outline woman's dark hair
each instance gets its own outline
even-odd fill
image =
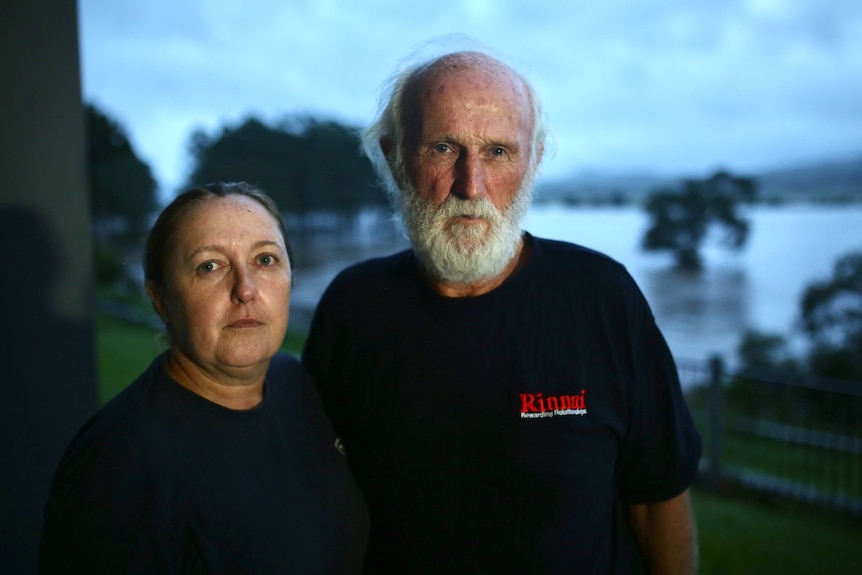
[[[290,265],[292,266],[293,258],[287,231],[277,205],[266,192],[245,182],[217,182],[190,188],[182,192],[160,213],[149,234],[144,248],[144,281],[149,282],[161,292],[165,286],[165,274],[168,255],[171,253],[176,233],[184,218],[191,208],[211,199],[222,198],[235,195],[248,197],[258,202],[276,221],[286,247]]]

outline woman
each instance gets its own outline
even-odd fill
[[[291,282],[291,263],[286,230],[275,205],[266,194],[242,182],[193,188],[179,195],[159,216],[146,242],[144,267],[146,291],[166,327],[170,346],[137,380],[104,407],[80,430],[60,463],[46,508],[40,555],[41,573],[251,573],[358,574],[368,534],[365,506],[341,456],[335,448],[335,437],[308,377],[296,359],[278,351],[286,332]]]

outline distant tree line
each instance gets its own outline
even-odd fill
[[[272,126],[251,117],[235,126],[227,126],[211,135],[197,129],[189,138],[193,166],[185,187],[216,181],[247,181],[266,190],[276,200],[288,219],[294,236],[312,233],[321,226],[349,235],[355,232],[358,214],[365,209],[388,210],[388,201],[367,158],[360,151],[357,129],[334,122],[305,117],[289,117]],[[132,246],[142,238],[157,207],[156,184],[149,167],[136,155],[122,126],[92,105],[86,106],[88,135],[88,164],[93,211],[93,230],[97,243],[99,281],[110,281],[118,272],[114,247]],[[737,213],[739,204],[753,200],[757,190],[754,180],[719,171],[707,179],[683,181],[679,189],[663,188],[654,191],[645,205],[652,222],[643,239],[643,249],[672,251],[680,268],[696,270],[703,264],[699,252],[711,228],[722,229],[725,246],[740,250],[748,239],[749,223]]]
[[[245,180],[266,190],[286,213],[292,216],[295,232],[302,233],[304,228],[313,228],[321,212],[336,215],[339,229],[350,229],[358,212],[367,208],[387,209],[387,197],[380,188],[370,162],[362,155],[356,129],[331,121],[324,121],[306,117],[287,118],[273,127],[250,117],[236,127],[224,127],[218,134],[208,135],[199,130],[191,135],[191,151],[194,165],[188,185],[220,180],[225,181]]]
[[[196,130],[189,140],[194,163],[187,186],[209,182],[244,180],[259,186],[272,195],[291,221],[293,235],[313,231],[321,222],[348,234],[356,224],[356,215],[363,209],[388,210],[387,200],[367,159],[361,154],[356,129],[334,122],[294,116],[271,126],[251,117],[235,126],[224,127],[214,136]],[[103,287],[128,280],[128,270],[124,265],[125,253],[139,252],[141,242],[158,209],[157,186],[148,165],[137,156],[122,126],[95,106],[86,105],[87,153],[97,284]],[[811,345],[807,358],[793,357],[785,339],[779,335],[749,332],[739,345],[743,363],[810,371],[825,376],[862,379],[862,252],[850,254],[838,261],[831,279],[808,286],[800,305],[801,325]],[[643,249],[673,252],[677,266],[697,272],[702,266],[701,248],[713,229],[720,233],[725,246],[736,251],[745,247],[751,225],[739,212],[740,206],[756,199],[756,181],[721,171],[706,178],[690,180],[653,190],[645,206],[651,222],[642,240]]]
[[[739,357],[743,367],[768,367],[785,371],[813,373],[825,377],[862,381],[862,251],[852,251],[839,258],[834,265],[831,277],[808,284],[800,299],[798,321],[807,344],[806,350],[800,355],[794,352],[787,338],[780,334],[750,331],[745,334],[739,346]]]
[[[85,126],[87,137],[86,158],[96,279],[97,285],[104,286],[126,282],[130,279],[123,263],[125,253],[138,247],[150,224],[151,218],[158,206],[157,195],[157,185],[149,166],[137,156],[122,126],[93,105],[85,105]]]
[[[267,191],[282,208],[294,241],[321,228],[348,237],[355,233],[358,215],[363,209],[388,210],[388,201],[369,162],[361,152],[356,129],[336,122],[304,117],[290,117],[274,125],[268,125],[255,118],[248,118],[238,125],[225,127],[212,136],[198,129],[191,136],[192,171],[184,187],[216,181],[247,181]],[[127,279],[128,272],[123,263],[125,253],[138,249],[158,209],[157,185],[149,166],[138,157],[123,127],[94,105],[86,105],[87,161],[97,276],[97,283],[103,286],[120,283]]]

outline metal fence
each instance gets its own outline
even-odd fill
[[[720,359],[714,358],[706,362],[679,361],[678,367],[692,413],[704,440],[704,453],[701,463],[701,477],[705,487],[714,489],[728,484],[824,506],[855,515],[862,515],[862,382],[844,381],[766,370],[747,370],[736,373],[727,373]]]

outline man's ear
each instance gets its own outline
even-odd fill
[[[166,325],[170,323],[170,321],[166,309],[163,298],[160,292],[152,281],[147,281],[145,284],[145,291],[150,299],[154,309],[159,316]]]

